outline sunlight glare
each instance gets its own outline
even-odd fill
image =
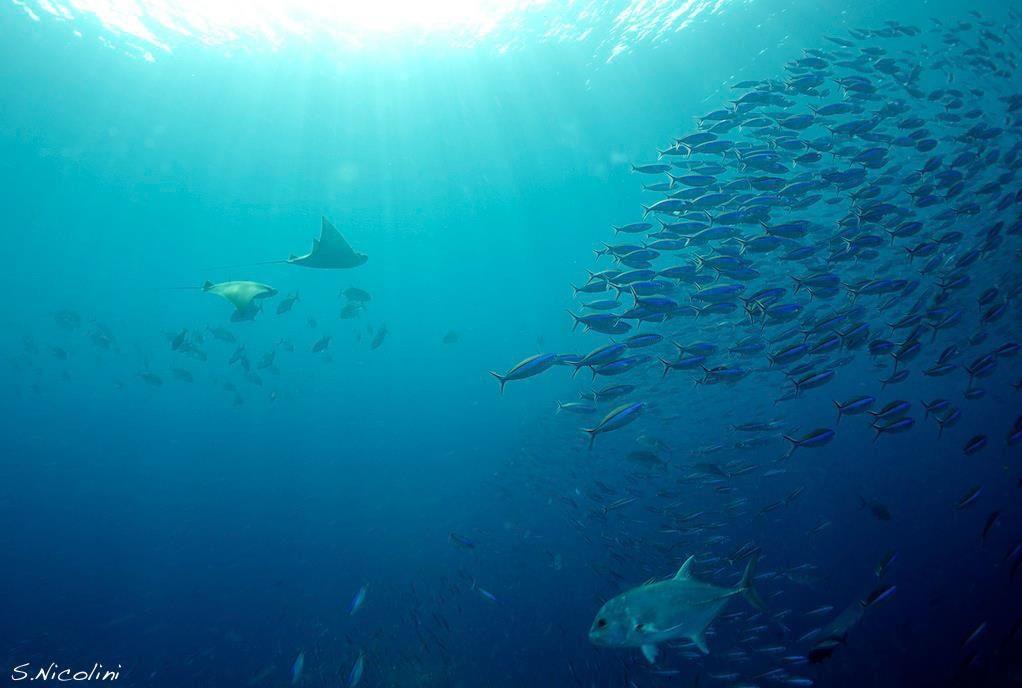
[[[94,15],[107,30],[133,37],[167,51],[174,35],[195,38],[210,46],[254,39],[278,47],[291,37],[337,41],[346,47],[357,48],[388,39],[403,39],[416,44],[439,34],[447,41],[471,44],[487,36],[510,16],[543,4],[545,0],[171,0],[38,0],[18,2],[28,12],[45,13],[57,19],[71,20],[81,15]]]
[[[718,14],[731,0],[11,0],[34,22],[43,17],[75,25],[74,34],[82,38],[91,22],[100,24],[100,41],[153,61],[154,54],[168,53],[189,41],[221,48],[225,51],[279,49],[291,43],[309,43],[349,51],[429,45],[444,47],[473,47],[485,41],[501,53],[530,41],[592,41],[608,62],[640,42],[656,42],[686,28],[703,15]]]

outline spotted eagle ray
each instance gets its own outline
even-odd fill
[[[311,251],[307,254],[300,256],[291,255],[286,262],[290,264],[313,268],[328,269],[345,269],[357,267],[365,263],[368,259],[367,255],[355,252],[347,242],[329,221],[323,216],[322,221],[321,233],[318,239],[314,239]]]
[[[323,216],[320,237],[313,239],[311,250],[306,254],[299,256],[292,254],[286,259],[260,262],[240,265],[220,266],[214,269],[230,269],[263,265],[288,264],[311,268],[324,269],[348,269],[360,266],[368,260],[368,256],[354,251],[345,239],[327,219]]]
[[[272,297],[278,293],[276,289],[267,285],[250,281],[229,281],[215,284],[207,280],[201,287],[203,292],[215,294],[225,299],[234,305],[236,310],[234,315],[238,320],[250,319],[259,309],[252,303],[257,300]]]

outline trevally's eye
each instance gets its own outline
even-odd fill
[[[599,628],[603,628],[607,626],[607,622],[606,619],[600,618],[597,622],[597,627]]]
[[[637,623],[633,629],[637,632],[642,632],[644,628],[644,624],[642,623]]]

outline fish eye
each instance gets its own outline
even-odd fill
[[[598,628],[602,628],[606,627],[607,623],[606,619],[602,618],[599,618],[597,622],[597,626]]]
[[[644,624],[642,623],[637,623],[634,628],[635,631],[640,632],[644,629]]]

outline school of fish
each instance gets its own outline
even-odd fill
[[[727,523],[785,509],[803,493],[804,485],[757,511],[734,492],[741,476],[775,477],[823,446],[839,447],[845,438],[871,432],[879,456],[892,435],[932,433],[945,442],[956,424],[972,428],[958,451],[963,456],[1020,451],[1022,418],[994,427],[970,413],[970,403],[994,393],[1017,402],[1022,292],[1022,89],[1015,73],[1019,56],[1018,13],[1012,12],[1015,34],[976,13],[960,21],[934,20],[926,29],[894,22],[829,37],[787,64],[781,77],[735,83],[726,104],[697,118],[693,131],[667,142],[653,160],[632,165],[648,197],[635,217],[622,220],[596,249],[594,266],[573,286],[572,328],[592,334],[587,352],[533,354],[505,372],[492,372],[501,390],[552,370],[566,370],[584,384],[577,400],[557,401],[558,417],[578,418],[589,454],[598,455],[605,442],[612,454],[642,465],[662,482],[653,504],[644,488],[597,481],[591,518],[604,523],[602,538],[615,559],[650,558],[649,535],[672,533],[682,546],[666,546],[671,555],[694,554],[676,575],[668,568],[640,586],[606,569],[620,593],[595,610],[589,639],[599,647],[640,648],[651,665],[665,642],[693,660],[713,650],[705,635],[732,596],[753,591],[749,569],[738,587],[717,587],[695,578],[695,565],[717,578],[734,575],[737,563],[765,555],[755,543],[727,538]],[[786,609],[761,605],[753,592],[753,608],[724,615],[742,621],[743,648],[729,650],[727,657],[739,670],[709,675],[729,685],[814,685],[808,668],[829,658],[864,614],[896,593],[884,576],[897,555],[887,551],[860,598],[809,611],[809,631]],[[718,511],[679,512],[684,497],[666,471],[674,463],[682,472],[676,484],[712,486],[725,499]],[[647,527],[615,532],[606,522],[607,515],[647,497]],[[763,396],[761,417],[739,418],[719,413],[720,407]],[[982,661],[982,624],[963,642],[963,667]],[[964,485],[955,510],[979,508],[984,486]],[[847,374],[864,392],[852,396],[828,397],[828,388]],[[832,423],[805,427],[801,416],[832,403]],[[882,522],[892,519],[886,504],[860,496],[862,508]],[[1012,580],[1022,564],[1022,548],[1015,544],[1003,557]],[[807,564],[764,577],[797,579],[815,568]],[[940,392],[922,399],[902,391],[920,382]],[[707,446],[677,446],[688,434],[716,439]],[[621,685],[634,685],[635,666],[623,661]],[[984,541],[1001,516],[994,509],[983,528]],[[772,665],[747,671],[754,653]]]

